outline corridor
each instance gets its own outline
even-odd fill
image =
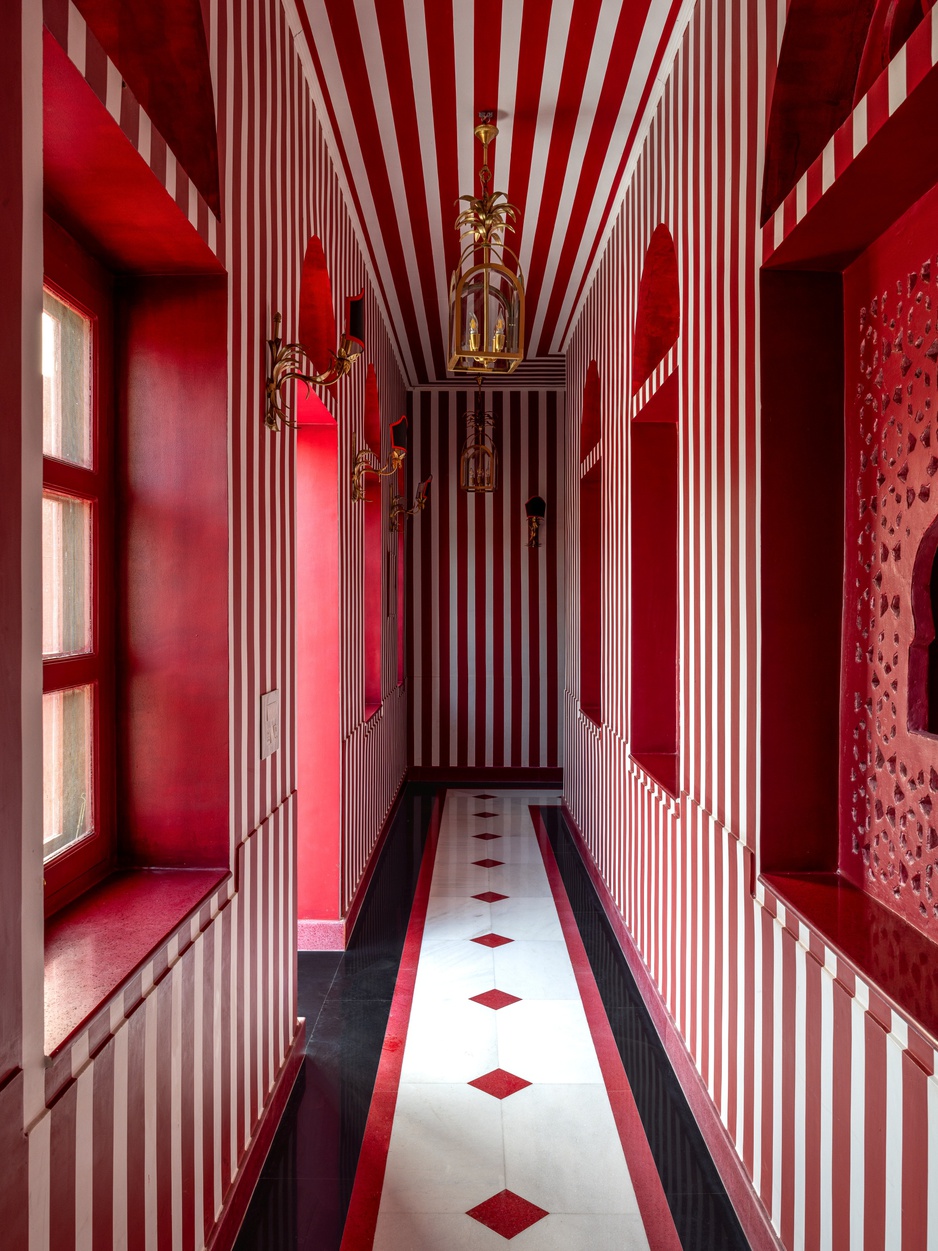
[[[535,1249],[734,1249],[747,1246],[565,827],[555,792],[524,789],[410,788],[402,806],[352,945],[346,954],[300,953],[300,996],[310,1032],[305,1065],[238,1242],[238,1251],[341,1247],[342,1251],[517,1247]]]

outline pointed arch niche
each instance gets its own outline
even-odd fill
[[[674,348],[680,329],[680,301],[677,261],[672,238],[666,227],[659,225],[652,235],[643,267],[633,343],[632,418],[630,425],[630,572],[631,576],[630,715],[630,747],[633,758],[672,795],[677,795],[679,780],[679,647],[678,614],[679,544],[678,517],[679,463],[678,429],[679,390]]]
[[[377,711],[382,702],[382,521],[383,479],[377,478],[368,483],[364,504],[363,529],[363,569],[362,628],[364,668],[364,711],[366,720]],[[365,385],[364,436],[367,446],[380,465],[382,461],[380,402],[378,382],[374,366],[368,363]]]
[[[602,724],[602,652],[603,648],[602,607],[603,530],[601,416],[600,381],[596,361],[590,361],[585,381],[580,436],[579,564],[580,574],[580,704],[582,712],[597,725]]]

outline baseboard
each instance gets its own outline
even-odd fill
[[[745,1235],[753,1251],[784,1251],[784,1247],[772,1226],[770,1217],[757,1193],[688,1050],[683,1038],[669,1013],[574,819],[564,803],[562,812],[574,844],[591,880],[651,1018]]]
[[[206,1251],[230,1251],[234,1246],[282,1115],[303,1062],[305,1051],[305,1019],[300,1018],[297,1023],[297,1030],[278,1077],[264,1107],[253,1137],[240,1163],[237,1173],[226,1194],[220,1214],[206,1245]]]
[[[527,785],[533,787],[562,787],[563,777],[563,768],[528,768],[502,767],[480,768],[459,768],[439,766],[412,766],[407,770],[407,780],[423,782],[475,783],[481,785]]]
[[[300,919],[297,923],[297,951],[343,951],[346,945],[346,922],[340,919],[334,920]]]

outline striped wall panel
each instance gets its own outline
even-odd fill
[[[688,11],[673,65],[664,80],[605,249],[568,343],[566,662],[563,704],[565,799],[781,1243],[791,1248],[924,1248],[938,1245],[938,1208],[933,1181],[938,1160],[938,1091],[933,1044],[757,880],[759,575],[758,274],[764,248],[779,240],[805,206],[795,193],[763,232],[757,225],[765,115],[786,11],[786,4],[702,0]],[[653,387],[675,368],[679,375],[681,422],[680,548],[681,750],[678,799],[666,795],[630,757],[628,716],[630,352],[642,263],[653,229],[665,223],[678,249],[682,325],[676,349],[648,384]],[[596,359],[603,396],[604,545],[604,724],[597,728],[580,710],[577,480],[579,427],[587,366]],[[915,38],[933,42],[934,13]]]
[[[407,666],[411,703],[411,762],[423,767],[556,767],[562,760],[560,696],[564,647],[561,612],[564,564],[563,394],[553,391],[486,391],[486,404],[495,415],[500,480],[498,490],[490,495],[472,495],[459,489],[459,460],[465,433],[464,413],[475,401],[474,392],[424,389],[413,394],[411,482],[433,475],[429,507],[408,522],[407,555],[410,597]],[[548,506],[539,549],[527,549],[526,500],[540,494]]]
[[[322,238],[339,316],[346,297],[365,291],[366,355],[378,372],[383,416],[390,422],[406,408],[402,375],[359,250],[312,103],[306,69],[295,41],[295,11],[276,0],[212,0],[207,7],[219,135],[224,230],[205,208],[171,155],[155,159],[160,140],[141,109],[120,108],[115,119],[222,262],[229,274],[231,878],[156,951],[149,962],[46,1067],[39,1037],[23,1034],[26,1089],[45,1091],[28,1123],[28,1251],[157,1247],[171,1251],[197,1251],[210,1240],[296,1036],[296,825],[294,641],[296,547],[293,436],[270,434],[262,424],[266,344],[275,310],[283,312],[287,334],[295,330],[301,260],[311,233]],[[406,700],[396,684],[396,619],[386,620],[383,706],[366,726],[363,707],[361,511],[351,503],[349,479],[355,430],[361,427],[365,369],[360,365],[346,383],[323,396],[338,422],[340,444],[339,529],[342,641],[342,901],[346,906],[367,862],[404,773]],[[103,77],[94,86],[108,106],[119,75],[98,46],[71,1],[49,0],[50,27],[78,68]],[[266,761],[259,760],[259,696],[274,687],[281,691],[281,749]],[[29,916],[23,926],[31,947],[42,951],[41,917]],[[25,987],[25,1001],[42,1001],[41,964],[37,983]]]

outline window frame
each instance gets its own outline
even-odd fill
[[[114,279],[104,268],[53,220],[46,216],[44,234],[45,256],[43,289],[90,321],[90,468],[42,455],[42,493],[91,502],[90,650],[76,655],[43,657],[42,695],[86,685],[92,686],[91,764],[93,831],[57,854],[44,864],[45,915],[54,913],[104,877],[116,861],[115,778],[115,617],[116,613],[114,404],[115,396],[114,359]]]

